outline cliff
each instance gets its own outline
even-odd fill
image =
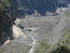
[[[12,37],[13,33],[12,35],[12,29],[14,22],[14,20],[18,17],[23,17],[24,15],[23,16],[24,12],[23,9],[18,9],[19,7],[18,8],[19,5],[17,0],[13,1],[15,0],[0,0],[0,45],[2,45],[6,40],[11,39],[9,40],[13,39],[13,35]]]
[[[12,39],[12,19],[10,11],[10,2],[9,4],[8,0],[0,0],[0,45],[2,45],[8,38],[11,39]]]

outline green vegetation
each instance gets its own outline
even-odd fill
[[[57,43],[56,47],[55,45],[56,49],[54,51],[53,49],[51,53],[70,53],[70,29],[69,29],[62,39],[58,42],[60,43]]]
[[[0,7],[1,11],[3,8],[10,7],[11,4],[10,3],[8,0],[0,0]]]
[[[17,8],[19,9],[17,10],[23,10],[23,7],[21,6]]]
[[[39,46],[35,51],[35,53],[47,53],[47,49],[51,46],[45,43],[40,41],[38,46]]]
[[[0,0],[0,33],[1,31],[0,38],[0,45],[2,45],[8,38],[9,36],[11,40],[12,38],[13,40],[12,31],[12,27],[14,23],[14,19],[15,21],[16,17],[20,17],[23,16],[23,10],[20,9],[22,9],[21,6],[18,10],[18,5],[19,5],[17,0]]]
[[[7,0],[0,0],[0,33],[1,31],[0,38],[0,46],[5,42],[3,41],[7,40],[7,36],[8,37],[12,38],[12,28],[11,30],[12,26],[12,19],[10,11],[10,2]]]
[[[1,0],[1,2],[5,5],[9,7],[11,4],[9,1],[10,0]]]
[[[0,12],[4,12],[5,10],[5,12],[10,10],[11,3],[7,0],[0,0]]]
[[[67,32],[59,43],[60,45],[64,45],[69,47],[70,45],[70,30],[67,31],[69,32]]]
[[[18,8],[18,10],[23,10],[23,8]]]
[[[3,53],[3,51],[0,51],[0,53]]]
[[[69,11],[65,11],[65,15],[68,17],[70,17],[70,11],[68,10]]]
[[[43,42],[39,42],[40,47],[46,49],[48,49],[50,46],[47,44]]]

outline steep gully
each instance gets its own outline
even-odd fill
[[[32,46],[31,49],[26,53],[33,53],[33,52],[35,48],[36,43],[37,45],[37,40],[34,38],[32,34],[33,32],[34,31],[40,28],[41,27],[37,28],[33,27],[34,28],[28,29],[27,34],[29,34],[29,37],[34,41],[29,45]]]

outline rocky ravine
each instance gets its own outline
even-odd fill
[[[61,43],[61,41],[62,41],[64,36],[67,36],[65,35],[70,28],[69,25],[70,27],[69,21],[70,23],[70,21],[69,17],[67,17],[64,15],[59,15],[57,16],[49,16],[35,17],[31,16],[28,18],[22,19],[18,22],[19,23],[13,26],[15,27],[14,30],[15,28],[14,35],[13,33],[15,39],[10,42],[7,44],[0,47],[0,52],[3,53],[57,53],[55,52],[51,52],[53,51],[52,47],[53,49],[54,47],[54,51],[58,51],[57,48],[58,43]],[[66,42],[65,44],[67,44]],[[58,44],[60,45],[62,44]]]

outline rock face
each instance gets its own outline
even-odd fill
[[[14,21],[17,17],[23,17],[24,15],[23,16],[24,12],[23,9],[22,9],[17,6],[21,6],[19,5],[17,0],[13,1],[15,0],[0,0],[0,45],[2,45],[6,40],[11,39],[9,40],[13,39],[13,38],[12,34],[13,36],[12,32],[12,28]]]
[[[1,2],[0,0],[0,45],[2,45],[6,40],[11,39],[12,39],[12,21],[11,17],[10,8],[9,9],[10,6],[8,1],[6,0],[7,1],[2,0]]]

